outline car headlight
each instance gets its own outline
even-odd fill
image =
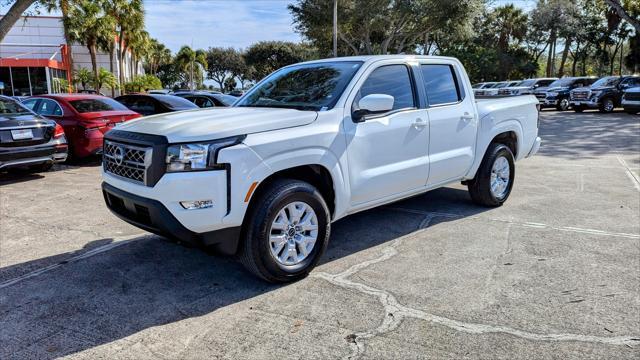
[[[167,149],[166,163],[167,165],[166,172],[173,172],[196,171],[203,170],[210,170],[218,168],[217,159],[218,153],[221,149],[238,144],[244,139],[244,136],[238,136],[207,142],[201,142],[170,145]]]

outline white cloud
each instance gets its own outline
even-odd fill
[[[152,37],[156,38],[175,52],[183,45],[191,45],[195,48],[224,47],[245,48],[254,43],[263,40],[301,41],[300,36],[293,31],[292,18],[286,7],[290,1],[281,0],[151,0],[145,0],[146,27]]]

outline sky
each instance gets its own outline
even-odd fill
[[[145,0],[146,27],[151,36],[163,43],[174,52],[178,51],[181,46],[186,45],[204,49],[211,47],[224,47],[245,48],[258,41],[265,40],[300,41],[302,37],[293,30],[292,18],[286,6],[294,0]],[[537,0],[494,0],[494,6],[512,3],[526,10],[532,9]],[[10,6],[0,6],[0,14],[4,14]]]

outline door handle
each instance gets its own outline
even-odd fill
[[[473,120],[474,118],[474,116],[467,113],[463,113],[465,114],[461,116],[461,118],[462,120],[467,122]]]
[[[417,118],[413,123],[413,126],[418,129],[426,127],[428,124],[429,123],[425,120],[421,118]]]

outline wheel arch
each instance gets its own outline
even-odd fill
[[[508,146],[512,152],[515,160],[521,159],[525,155],[525,145],[522,141],[523,137],[522,129],[519,122],[515,121],[510,121],[502,124],[499,128],[495,128],[488,136],[478,142],[476,149],[476,153],[477,155],[471,168],[465,177],[465,180],[474,178],[477,171],[490,145],[494,143],[502,143]]]

